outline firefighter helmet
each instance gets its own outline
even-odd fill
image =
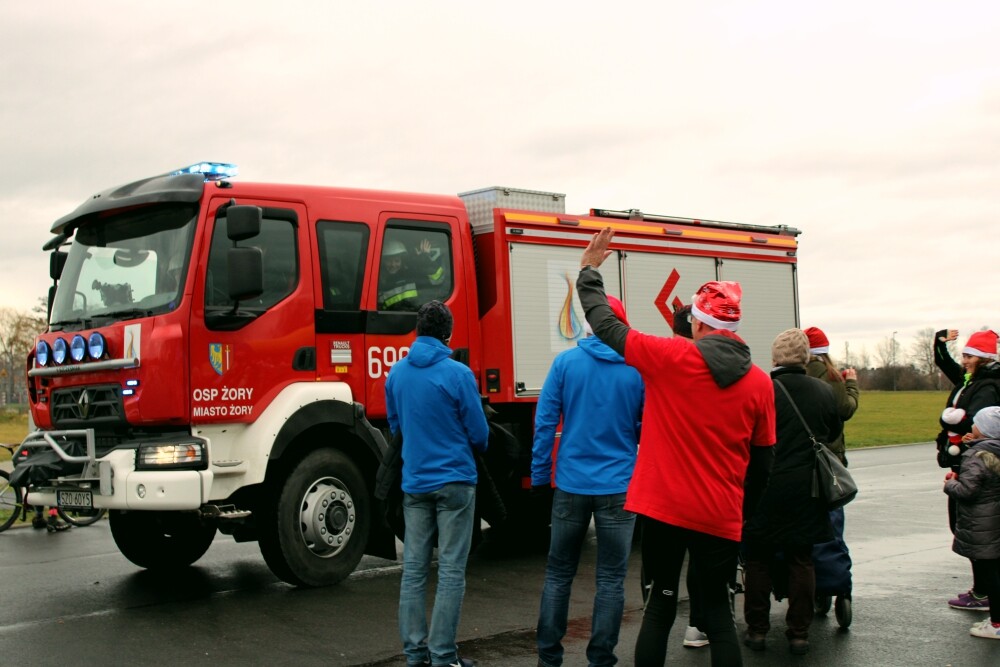
[[[384,257],[391,257],[406,254],[407,250],[403,243],[397,240],[389,240],[384,244],[382,255]]]

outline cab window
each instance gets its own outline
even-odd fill
[[[253,238],[238,242],[239,247],[258,247],[262,252],[263,292],[259,298],[240,302],[240,308],[261,311],[271,307],[292,293],[299,280],[295,226],[296,215],[292,211],[265,209],[260,234]],[[223,215],[217,219],[213,233],[206,274],[205,304],[208,311],[222,307],[232,307],[233,303],[229,296],[227,254],[233,243],[227,236],[227,218]]]
[[[451,238],[445,225],[402,220],[390,220],[387,226],[380,251],[380,265],[377,295],[379,310],[398,311],[417,311],[421,305],[431,300],[445,301],[453,292],[453,276]]]
[[[316,224],[319,243],[319,255],[323,295],[323,309],[328,310],[359,310],[364,271],[369,239],[369,228],[364,224],[345,222],[321,221]]]

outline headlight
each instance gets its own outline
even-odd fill
[[[51,349],[47,342],[40,339],[36,345],[35,356],[36,354],[36,361],[39,366],[44,366],[48,365]]]
[[[165,469],[203,469],[207,467],[203,443],[185,443],[181,444],[144,444],[139,446],[137,454],[136,470]]]
[[[82,335],[77,334],[73,337],[70,343],[70,356],[73,361],[78,363],[82,362],[86,353],[86,342]]]
[[[54,342],[52,348],[53,361],[57,364],[62,364],[65,362],[67,354],[67,342],[62,338],[57,338]]]
[[[89,336],[88,343],[88,351],[91,359],[97,360],[103,357],[106,351],[106,342],[104,336],[98,332],[94,332]]]

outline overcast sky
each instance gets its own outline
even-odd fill
[[[798,228],[801,324],[826,329],[836,357],[866,346],[870,354],[895,331],[902,348],[924,327],[961,329],[961,338],[982,327],[1000,328],[1000,263],[997,250],[1000,179],[1000,2],[792,2],[418,2],[340,1],[0,2],[0,305],[29,310],[48,288],[46,243],[51,223],[97,191],[205,159],[236,162],[242,179],[453,193],[497,184],[566,193],[570,214],[597,207]]]

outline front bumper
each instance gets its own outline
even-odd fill
[[[170,510],[196,510],[205,503],[213,480],[212,470],[135,470],[136,448],[125,448],[112,450],[100,458],[96,457],[94,431],[90,429],[68,431],[34,431],[22,442],[21,449],[51,449],[62,461],[84,465],[80,474],[59,476],[42,483],[35,482],[29,490],[29,503],[36,505],[57,506],[57,491],[88,491],[92,493],[94,508],[161,511]],[[84,442],[86,454],[72,456],[63,445],[69,441]]]

